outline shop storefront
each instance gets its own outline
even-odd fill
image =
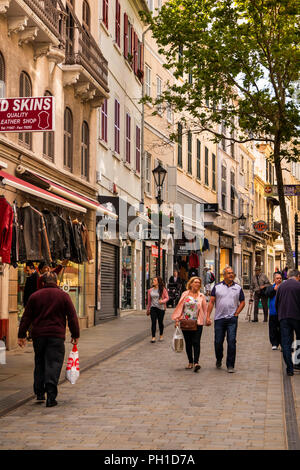
[[[124,310],[129,310],[134,308],[134,300],[133,296],[134,288],[134,262],[133,258],[134,252],[134,246],[132,242],[128,240],[122,242],[122,258],[121,265],[122,263],[121,280],[121,308]]]
[[[225,235],[220,235],[220,281],[222,281],[224,277],[223,276],[223,271],[226,267],[231,266],[232,266],[233,258],[233,238],[229,236]]]
[[[41,273],[38,268],[41,262],[46,263],[50,270],[58,269],[58,286],[70,295],[80,321],[80,327],[84,328],[90,326],[90,316],[93,312],[90,307],[94,302],[94,261],[92,240],[96,209],[99,204],[95,201],[88,199],[53,182],[61,195],[56,194],[49,191],[49,180],[37,177],[27,171],[24,179],[15,176],[8,172],[0,170],[0,180],[5,190],[4,197],[9,207],[13,222],[10,244],[10,259],[4,264],[8,285],[7,291],[2,295],[0,312],[1,318],[6,320],[9,325],[7,343],[9,348],[16,347],[18,325],[24,310],[24,290],[27,278],[25,271],[26,263],[31,262],[39,277]],[[31,175],[35,178],[36,185],[29,182]],[[4,301],[8,306],[3,308]],[[7,295],[7,300],[2,298]],[[2,285],[4,280],[0,279]]]

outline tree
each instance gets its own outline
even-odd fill
[[[297,84],[299,79],[299,13],[296,0],[219,0],[169,0],[162,8],[159,15],[154,16],[150,13],[141,13],[144,21],[150,25],[153,35],[159,46],[159,52],[164,55],[166,63],[165,67],[171,70],[177,80],[175,84],[167,87],[155,104],[167,102],[178,112],[187,112],[190,118],[185,124],[194,132],[210,131],[213,140],[218,141],[224,138],[234,142],[244,142],[251,141],[268,143],[272,146],[283,232],[283,237],[288,267],[294,265],[284,193],[281,163],[283,159],[297,161],[299,157],[299,102],[296,97]]]

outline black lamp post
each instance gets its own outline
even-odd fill
[[[163,202],[161,195],[162,189],[166,175],[167,171],[163,168],[161,164],[159,163],[157,167],[152,171],[157,189],[157,199],[159,214],[159,227],[158,250],[158,258],[156,270],[156,275],[160,277],[161,267],[160,253],[161,239],[162,217],[161,210],[161,206]]]

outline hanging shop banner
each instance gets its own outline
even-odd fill
[[[268,229],[268,224],[264,221],[260,220],[253,223],[253,227],[256,233],[261,234],[261,233],[265,233]]]
[[[287,196],[296,196],[300,195],[300,185],[285,185],[283,186],[284,190],[284,195]],[[264,190],[265,196],[278,196],[278,190],[276,185],[265,185]]]
[[[47,132],[55,130],[54,107],[54,96],[44,96],[42,97],[32,97],[6,98],[0,99],[0,132]]]
[[[154,245],[151,246],[151,251],[152,257],[158,258],[158,247]],[[160,250],[160,257],[162,257],[162,247]]]

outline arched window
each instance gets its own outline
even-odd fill
[[[73,163],[73,119],[71,110],[68,108],[65,109],[64,118],[64,167],[71,171],[72,171]]]
[[[0,98],[4,98],[5,96],[5,64],[3,56],[0,51]]]
[[[43,154],[44,156],[52,161],[54,161],[54,132],[43,132]],[[52,95],[49,91],[45,91],[45,96],[52,96]]]
[[[20,74],[19,87],[19,96],[22,97],[28,97],[32,96],[32,86],[31,81],[29,75],[25,72],[24,71]],[[20,133],[19,136],[19,141],[30,149],[32,148],[32,134],[28,132],[26,133]]]
[[[83,5],[82,18],[83,26],[88,32],[90,29],[90,8],[88,3],[87,0],[83,0]]]
[[[81,142],[81,175],[88,179],[89,173],[89,129],[88,124],[84,121],[82,125]]]

